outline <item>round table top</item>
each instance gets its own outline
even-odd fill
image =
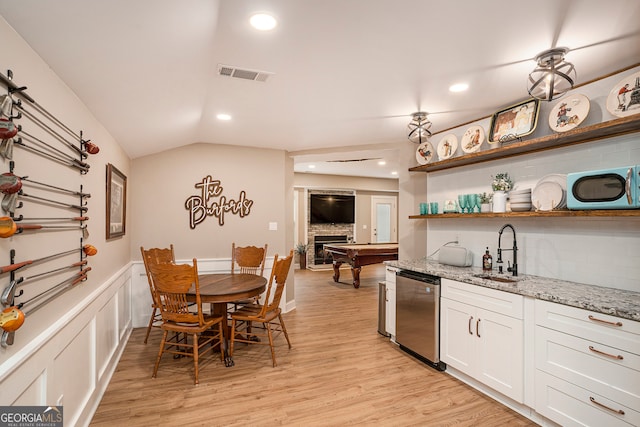
[[[219,302],[231,302],[240,299],[248,298],[259,295],[264,292],[268,281],[265,277],[256,275],[248,274],[213,273],[199,275],[200,293],[202,302],[208,303]]]

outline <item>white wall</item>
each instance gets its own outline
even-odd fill
[[[287,157],[283,150],[277,150],[198,143],[132,160],[131,208],[131,253],[135,260],[141,260],[140,247],[168,247],[172,242],[177,258],[185,259],[200,258],[230,258],[232,242],[242,246],[268,244],[268,256],[277,253],[281,256],[293,248],[293,241],[286,241],[285,234],[288,225],[285,210],[292,210],[293,201],[289,206],[285,206],[287,192],[284,188]],[[209,201],[219,203],[224,196],[228,200],[238,200],[242,191],[246,192],[246,199],[253,202],[247,215],[241,216],[227,211],[224,215],[224,224],[220,225],[217,217],[209,216],[192,230],[189,224],[189,212],[185,207],[185,201],[192,196],[201,194],[201,190],[195,187],[207,175],[220,182],[223,193]],[[270,230],[270,224],[276,224],[276,230]]]
[[[475,253],[474,265],[480,266],[482,255],[487,245],[493,255],[495,264],[499,230],[504,223],[511,223],[517,230],[519,271],[523,274],[529,274],[640,292],[640,218],[581,218],[577,217],[537,218],[440,219],[414,220],[428,230],[427,253],[431,253],[458,235],[461,244]],[[428,188],[427,199],[442,204],[447,199],[456,199],[457,194],[491,192],[491,176],[501,172],[508,172],[514,179],[516,188],[533,188],[540,178],[551,173],[565,173],[640,164],[640,135],[637,133],[521,156],[424,174]],[[611,89],[625,76],[637,72],[637,68],[573,90],[589,97],[591,104],[589,116],[582,126],[616,118],[606,110],[605,101]],[[551,133],[548,123],[549,113],[556,101],[542,104],[536,133],[530,138]],[[435,144],[447,133],[454,133],[459,139],[470,124],[433,137]],[[511,247],[511,233],[505,230],[501,247]],[[489,118],[476,123],[488,130]],[[511,252],[505,252],[505,260],[511,260]],[[417,204],[412,212],[418,213]]]
[[[426,201],[427,197],[427,180],[423,173],[408,172],[408,169],[416,165],[416,159],[415,154],[417,145],[406,140],[398,144],[401,148],[402,152],[400,159],[404,163],[404,167],[399,171],[399,194],[398,213],[399,227],[398,231],[399,253],[399,259],[416,259],[426,256],[427,229],[425,221],[408,220],[408,216],[419,213],[418,207],[420,203]]]
[[[27,86],[27,93],[69,127],[99,145],[100,152],[86,160],[90,165],[90,172],[83,176],[74,170],[15,148],[14,157],[17,175],[69,189],[82,189],[92,196],[87,200],[90,237],[83,242],[95,245],[99,254],[88,259],[91,270],[86,281],[78,284],[33,311],[36,306],[25,305],[26,321],[15,333],[14,344],[0,349],[0,405],[64,405],[65,425],[87,424],[102,394],[131,330],[129,232],[122,238],[105,241],[105,165],[110,162],[126,175],[130,176],[129,159],[119,145],[75,95],[9,25],[0,17],[0,39],[2,43],[2,58],[0,68],[4,74],[8,68],[13,71],[15,84]],[[79,252],[16,271],[16,278],[28,277],[78,261],[80,256],[80,231],[59,232],[42,231],[26,233],[0,240],[0,264],[9,265],[9,251],[16,250],[16,262],[38,258],[76,248]],[[26,202],[15,214],[32,217],[77,216],[79,212],[47,207]],[[73,270],[59,276],[27,282],[19,288],[25,292],[15,303],[24,302],[70,275]],[[37,136],[44,132],[24,117],[20,122],[28,133]],[[1,290],[9,284],[9,273],[0,276]],[[8,161],[2,161],[2,173],[9,170]],[[51,193],[46,197],[58,200],[64,196]]]

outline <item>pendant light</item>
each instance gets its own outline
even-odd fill
[[[528,93],[533,97],[542,100],[550,101],[562,95],[573,88],[576,78],[576,72],[573,64],[564,60],[564,57],[570,49],[562,47],[547,50],[537,55],[535,59],[538,65],[529,75],[528,82]]]
[[[409,132],[408,135],[408,139],[412,142],[419,144],[428,140],[428,139],[432,134],[429,130],[432,124],[427,118],[427,112],[416,112],[412,114],[413,119],[408,125]]]

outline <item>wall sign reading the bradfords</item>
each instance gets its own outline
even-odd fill
[[[189,211],[190,223],[190,228],[193,229],[208,216],[213,216],[217,218],[220,226],[224,225],[224,217],[227,212],[243,217],[249,215],[253,201],[246,198],[246,191],[241,191],[237,200],[229,199],[222,195],[223,189],[219,180],[213,180],[209,174],[200,183],[196,183],[195,187],[200,189],[200,195],[191,196],[185,202],[185,208]]]

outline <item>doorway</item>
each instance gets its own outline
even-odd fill
[[[397,242],[397,196],[372,196],[371,201],[371,243],[384,243]]]

